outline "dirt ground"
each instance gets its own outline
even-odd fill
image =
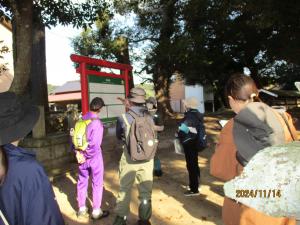
[[[210,140],[211,146],[207,149],[199,154],[199,162],[201,173],[201,195],[197,196],[189,197],[184,196],[185,187],[188,183],[187,173],[184,156],[175,154],[173,144],[173,140],[175,129],[172,125],[166,127],[166,131],[161,136],[161,141],[158,154],[162,164],[163,176],[158,178],[154,177],[154,183],[152,199],[153,214],[150,221],[154,225],[187,225],[191,224],[198,225],[210,225],[212,224],[221,225],[221,208],[223,200],[223,183],[209,175],[209,161],[214,149],[214,144],[220,131],[220,127],[217,122],[218,118],[206,117],[206,124]],[[97,221],[86,219],[79,220],[76,216],[77,205],[76,202],[76,182],[77,178],[76,171],[76,165],[71,165],[71,172],[53,180],[53,187],[60,207],[67,225],[92,224],[111,225],[115,216],[114,211],[117,193],[119,188],[118,167],[118,161],[121,155],[121,151],[114,138],[111,143],[115,145],[116,149],[107,152],[103,146],[105,166],[105,189],[103,199],[102,208],[110,211],[110,217]],[[138,217],[138,207],[139,201],[137,197],[138,193],[134,185],[132,196],[131,212],[128,218],[128,225],[136,224]],[[89,208],[91,208],[90,199],[89,197]]]

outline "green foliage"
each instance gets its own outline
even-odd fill
[[[136,86],[139,87],[140,87],[144,89],[146,93],[146,98],[151,97],[155,97],[155,93],[153,84],[149,84],[145,83],[144,84],[140,84]]]
[[[57,86],[51,84],[47,84],[48,94],[52,94],[53,92],[57,87]]]
[[[114,34],[124,33],[129,45],[140,48],[141,54],[133,59],[139,60],[142,67],[140,74],[146,73],[152,74],[155,91],[160,91],[160,96],[168,97],[168,87],[172,74],[180,73],[189,84],[201,83],[213,86],[216,94],[222,98],[224,85],[231,74],[237,72],[243,72],[244,67],[249,67],[251,75],[260,87],[275,83],[286,83],[289,88],[299,75],[299,65],[300,53],[299,48],[300,22],[299,18],[300,2],[296,1],[283,2],[279,0],[268,0],[264,1],[252,0],[217,1],[211,0],[151,0],[147,1],[133,0],[113,0],[113,13],[117,12],[123,15],[134,13],[135,17],[135,27],[126,31],[120,31],[108,22],[111,18],[98,20],[97,32],[89,30],[81,35],[81,40],[76,45],[80,54],[87,50],[86,55],[100,55],[107,58],[118,58],[115,50],[120,48],[116,41]],[[144,40],[145,45],[134,45]]]
[[[84,29],[79,36],[73,38],[72,43],[75,53],[91,57],[120,62],[121,63],[129,63],[128,39],[126,35],[126,31],[116,26],[112,22],[113,16],[108,9],[95,21],[93,28]]]
[[[81,1],[81,3],[78,3],[71,0],[55,0],[57,1],[49,0],[43,0],[39,1],[33,1],[34,19],[35,22],[40,22],[46,26],[55,26],[58,24],[66,25],[71,24],[75,27],[86,27],[91,26],[96,19],[98,15],[100,15],[105,11],[108,6],[107,2],[103,0],[89,0]],[[13,18],[13,11],[15,6],[18,6],[18,1],[12,1],[4,0],[1,4],[0,11],[0,16],[5,16],[9,18]]]
[[[292,1],[286,4],[277,0],[259,1],[247,0],[223,1],[216,2],[211,0],[189,0],[183,10],[183,16],[185,23],[185,35],[181,37],[185,47],[183,51],[186,55],[187,60],[182,62],[180,71],[182,72],[188,83],[211,83],[215,88],[215,92],[221,96],[223,95],[223,87],[231,73],[238,72],[243,72],[243,67],[247,67],[251,70],[251,75],[260,87],[277,82],[288,82],[291,84],[295,80],[299,73],[297,64],[299,63],[299,48],[295,45],[299,41],[300,21],[296,19],[299,12],[300,3],[296,1]]]

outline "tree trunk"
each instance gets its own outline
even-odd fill
[[[130,65],[131,63],[129,51],[129,47],[128,38],[123,36],[121,36],[117,38],[117,41],[120,43],[122,43],[122,47],[120,49],[119,47],[119,52],[118,52],[114,55],[116,56],[119,63],[127,64]],[[129,76],[131,79],[129,81],[129,87],[130,89],[134,87],[134,84],[132,70],[129,74]]]
[[[159,78],[155,79],[156,81],[154,84],[154,88],[158,105],[158,112],[162,117],[163,121],[167,117],[173,116],[173,111],[171,107],[169,95],[169,91],[170,83],[168,76],[162,73],[158,74],[160,75],[154,76]]]
[[[173,59],[170,53],[172,44],[171,43],[171,38],[174,33],[175,7],[176,0],[170,1],[163,1],[161,2],[163,10],[160,33],[158,45],[155,50],[156,55],[154,57],[155,63],[153,75],[154,87],[158,104],[158,111],[162,116],[163,120],[167,116],[173,116],[173,111],[171,107],[169,94],[170,78],[174,70],[173,66],[174,64]]]
[[[13,14],[12,22],[13,28],[13,44],[14,66],[14,79],[10,90],[14,92],[18,95],[28,94],[28,87],[30,75],[31,66],[32,46],[32,40],[33,2],[32,0],[21,0],[19,1],[11,1]]]
[[[33,32],[32,55],[32,61],[30,81],[30,92],[31,98],[35,104],[39,107],[40,111],[40,117],[35,126],[33,130],[33,137],[37,138],[41,138],[46,136],[45,120],[45,111],[48,112],[48,93],[47,88],[46,65],[46,61],[45,38],[45,26],[37,22],[33,24]]]
[[[227,100],[227,98],[229,97],[225,96],[224,85],[224,83],[223,83],[219,81],[215,82],[212,82],[212,86],[214,87],[214,99],[215,109],[216,111],[220,109],[224,109],[226,107],[224,106],[229,106]]]
[[[45,111],[49,110],[48,109],[48,97],[47,84],[46,61],[45,36],[45,26],[37,23],[33,23],[33,33],[32,56],[32,61],[30,81],[30,94],[32,99],[36,105],[41,105],[45,107]]]

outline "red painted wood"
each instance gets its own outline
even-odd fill
[[[118,63],[106,61],[107,60],[96,59],[84,56],[83,56],[72,54],[71,56],[71,60],[74,62],[81,63],[85,62],[86,64],[100,66],[108,68],[118,69],[120,70],[124,70],[126,69],[131,71],[132,70],[132,66],[125,64]]]
[[[129,76],[129,71],[132,71],[132,66],[126,64],[116,63],[98,59],[91,58],[89,57],[72,54],[70,57],[73,62],[79,63],[79,68],[76,69],[76,72],[80,74],[81,85],[82,107],[82,111],[83,115],[87,113],[89,109],[88,82],[88,75],[93,75],[105,77],[118,78],[123,79],[125,82],[125,92],[127,97],[129,93],[129,79],[133,79]],[[120,70],[121,74],[120,75],[111,73],[103,72],[99,71],[89,70],[86,67],[86,65],[93,65],[103,67]]]
[[[80,64],[80,68],[81,72],[80,74],[81,84],[82,102],[82,113],[83,115],[87,113],[89,109],[89,105],[88,90],[88,82],[86,70],[86,65],[84,62]]]
[[[129,94],[129,77],[128,70],[125,70],[124,73],[125,87],[126,98]]]

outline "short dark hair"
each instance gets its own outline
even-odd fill
[[[241,73],[237,73],[232,75],[231,76],[227,82],[226,87],[226,95],[231,97],[236,100],[240,100],[245,101],[251,99],[251,95],[254,94],[256,95],[254,100],[259,102],[258,95],[259,93],[256,85],[253,79],[252,78]]]
[[[100,110],[104,105],[105,107],[105,104],[102,98],[98,97],[96,97],[93,99],[92,100],[90,104],[90,110],[96,112]]]

